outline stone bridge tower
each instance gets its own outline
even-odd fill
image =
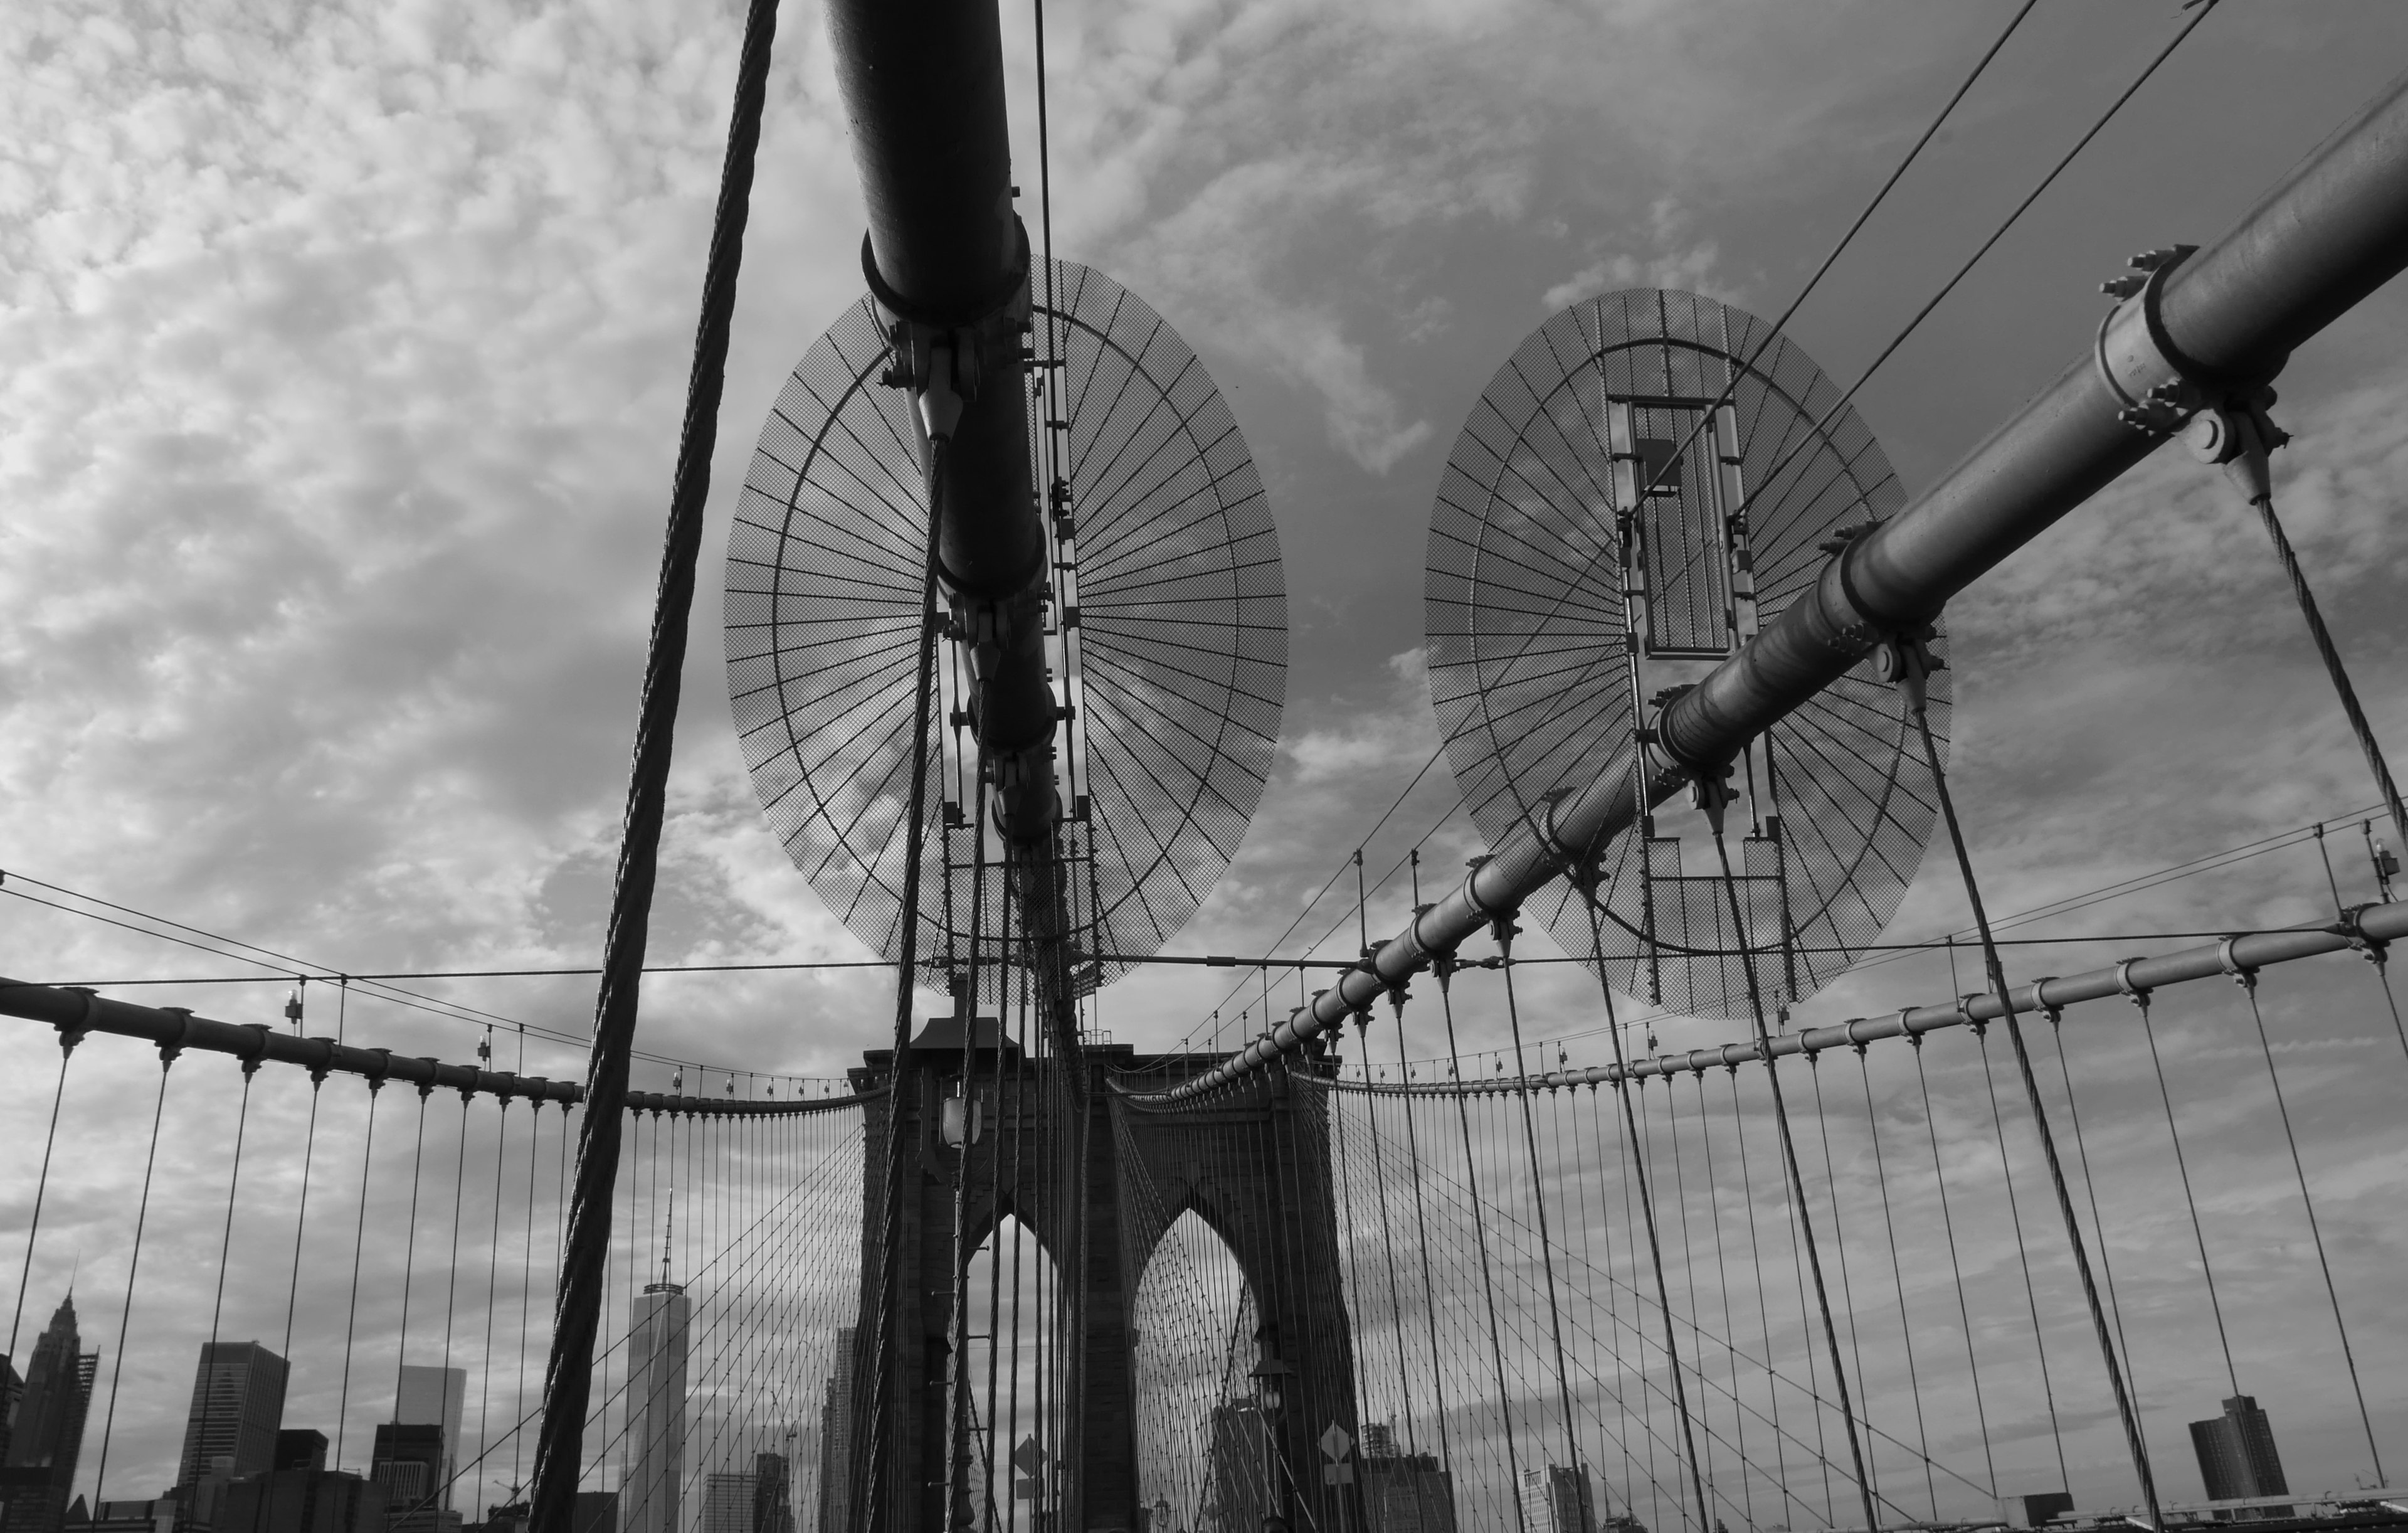
[[[1261,1319],[1260,1355],[1284,1367],[1283,1407],[1276,1419],[1292,1526],[1363,1526],[1355,1487],[1325,1485],[1318,1440],[1331,1423],[1358,1437],[1351,1325],[1341,1287],[1324,1092],[1274,1067],[1209,1101],[1168,1109],[1130,1099],[1201,1074],[1222,1055],[1138,1053],[1128,1046],[1087,1046],[1073,1065],[1026,1059],[1003,1039],[998,1086],[996,1024],[982,1018],[972,1048],[958,1017],[930,1021],[913,1044],[902,1086],[867,1108],[863,1298],[855,1421],[872,1420],[874,1324],[882,1319],[892,1357],[880,1436],[886,1483],[858,1533],[938,1533],[948,1526],[943,1506],[948,1323],[956,1281],[952,1229],[963,1152],[948,1142],[947,1108],[968,1074],[980,1084],[982,1134],[968,1156],[970,1249],[983,1242],[1002,1214],[1016,1216],[1046,1251],[1064,1284],[1065,1321],[1075,1339],[1061,1458],[1079,1467],[1044,1533],[1134,1533],[1142,1526],[1131,1306],[1147,1261],[1178,1216],[1192,1210],[1232,1253]],[[900,1206],[900,1268],[882,1306],[879,1250],[881,1158],[896,1111],[906,1161]],[[885,1083],[893,1068],[893,1051],[872,1051],[850,1076],[859,1091]]]

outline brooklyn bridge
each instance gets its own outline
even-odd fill
[[[678,433],[660,562],[624,791],[580,964],[329,964],[7,850],[0,1225],[13,1314],[0,1372],[0,1533],[1427,1533],[2408,1526],[2399,1270],[2408,1035],[2387,968],[2408,815],[2384,753],[2398,636],[2318,597],[2401,558],[2387,518],[2329,569],[2336,501],[2393,498],[2401,454],[2344,474],[2301,406],[2387,335],[2368,314],[2408,259],[2408,76],[2326,114],[2218,227],[2176,230],[2098,275],[2095,317],[2027,326],[2056,370],[1953,465],[1910,488],[1858,409],[1859,391],[2219,8],[2175,12],[1982,227],[1951,230],[1947,269],[1883,316],[1844,387],[1806,352],[1793,322],[1893,193],[1964,132],[2034,6],[2000,7],[1856,198],[1767,302],[1609,268],[1495,359],[1406,537],[1421,559],[1413,705],[1434,717],[1427,760],[1350,759],[1317,810],[1350,843],[1254,931],[1226,912],[1273,905],[1250,857],[1323,700],[1288,695],[1332,553],[1240,429],[1251,410],[1133,282],[1057,251],[1056,100],[1110,60],[1048,61],[1046,21],[990,3],[751,2],[710,84],[727,111]],[[2200,619],[2285,655],[2307,733],[2284,742],[2237,700],[2202,753],[2281,828],[2088,770],[2082,728],[1978,722],[2030,653],[1967,638],[1955,614],[2003,590],[2086,635],[2088,673],[2140,662],[2111,621],[2182,557],[2150,549],[2044,588],[2016,572],[2057,538],[2115,539],[2075,513],[2140,480],[2236,527],[2212,562],[2249,572]],[[780,220],[781,50],[811,50],[840,108],[866,225],[807,234],[858,268],[857,294],[791,364],[733,488],[712,477],[733,365],[762,336],[738,298],[782,278],[746,249]],[[765,960],[669,921],[698,790],[678,746],[713,505],[728,720],[782,889],[824,907],[824,955]],[[2210,851],[2054,868],[2044,900],[1999,872],[2020,831],[1985,808],[1984,754],[2022,758],[2048,793],[2192,822]],[[875,1044],[836,1050],[817,1000],[773,1010],[818,1068],[682,1024],[697,995],[769,976],[874,986]],[[531,980],[591,996],[590,1027],[533,1024],[508,997]],[[357,888],[322,895],[365,936],[387,917]],[[89,927],[123,945],[110,973],[57,933]],[[2337,796],[2275,790],[2327,757]],[[2128,913],[2179,883],[2189,920]]]

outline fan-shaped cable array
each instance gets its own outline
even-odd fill
[[[1068,877],[1073,925],[1114,962],[1086,967],[1082,985],[1105,981],[1159,948],[1189,919],[1240,842],[1272,763],[1284,694],[1285,612],[1277,538],[1259,479],[1234,419],[1191,350],[1144,302],[1084,265],[1056,263],[1051,307],[1037,305],[1038,380],[1029,408],[1037,482],[1046,484],[1054,564],[1049,655],[1064,683],[1069,859],[1094,862]],[[762,433],[729,540],[726,631],[731,701],[757,793],[782,844],[830,909],[865,942],[889,957],[900,952],[912,652],[918,632],[923,509],[916,435],[903,394],[879,386],[887,343],[867,299],[842,315],[797,365]],[[943,901],[947,860],[960,873],[973,862],[975,761],[958,726],[932,762],[953,796],[929,803],[919,950],[931,968],[967,959],[970,900]],[[943,687],[949,718],[968,706],[951,665]],[[1059,368],[1060,416],[1049,418],[1044,369]]]
[[[1542,324],[1498,371],[1456,440],[1432,513],[1426,586],[1428,674],[1449,755],[1475,824],[1492,843],[1542,811],[1550,789],[1590,782],[1627,745],[1665,692],[1696,679],[1812,585],[1836,539],[1899,509],[1904,495],[1885,455],[1853,408],[1815,428],[1838,392],[1803,351],[1756,317],[1697,294],[1635,289],[1581,303]],[[1842,970],[1894,914],[1933,825],[1936,805],[1896,690],[1864,670],[1853,673],[1777,724],[1738,766],[1748,831],[1742,855],[1746,932],[1733,932],[1718,877],[1685,866],[1677,835],[1649,833],[1605,850],[1596,913],[1568,884],[1556,884],[1528,910],[1570,953],[1594,953],[1616,987],[1691,1014],[1736,1017],[1747,1007],[1739,948],[1756,953],[1758,978],[1782,999],[1802,999]],[[1948,701],[1944,671],[1931,681],[1934,724],[1944,738]]]

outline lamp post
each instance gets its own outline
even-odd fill
[[[1266,1510],[1262,1520],[1263,1533],[1287,1533],[1285,1476],[1281,1473],[1281,1427],[1286,1390],[1294,1370],[1275,1354],[1275,1339],[1268,1326],[1262,1333],[1264,1355],[1251,1373],[1261,1412],[1265,1434]]]

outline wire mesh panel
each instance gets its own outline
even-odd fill
[[[1142,302],[1088,267],[1058,262],[1036,306],[1037,382],[1029,404],[1034,482],[1045,485],[1054,580],[1048,646],[1068,709],[1060,746],[1072,821],[1070,889],[1077,923],[1104,962],[1083,967],[1083,983],[1104,982],[1158,949],[1189,919],[1240,842],[1272,763],[1284,694],[1285,615],[1277,538],[1259,479],[1234,419],[1189,347]],[[762,432],[730,535],[726,580],[726,639],[731,705],[757,794],[788,854],[847,928],[882,954],[899,954],[925,509],[919,449],[906,393],[879,385],[887,342],[866,297],[837,321],[796,366]],[[928,801],[919,949],[933,968],[966,953],[974,919],[967,895],[948,899],[948,862],[958,875],[973,856],[976,749],[958,726],[965,699],[951,663],[942,681],[951,738],[933,741]],[[991,911],[982,929],[989,961],[1001,938]]]
[[[1433,509],[1425,580],[1428,675],[1451,764],[1475,823],[1492,844],[1535,816],[1551,790],[1590,784],[1669,692],[1695,681],[1810,587],[1841,538],[1898,510],[1905,498],[1892,468],[1860,418],[1805,353],[1758,318],[1696,294],[1644,289],[1608,294],[1561,311],[1527,338],[1494,378],[1458,437]],[[1597,910],[1562,881],[1531,901],[1527,910],[1568,953],[1592,955],[1616,988],[1681,1012],[1732,1019],[1748,1013],[1750,972],[1768,1002],[1802,999],[1845,969],[1894,915],[1932,828],[1937,804],[1900,695],[1863,666],[1788,715],[1738,762],[1734,867],[1741,921],[1735,928],[1714,852],[1692,824],[1684,868],[1676,826],[1655,827],[1606,851]],[[1945,672],[1930,680],[1930,719],[1944,746],[1950,709]]]

